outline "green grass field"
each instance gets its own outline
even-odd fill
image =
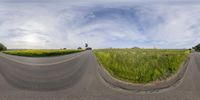
[[[35,50],[13,50],[3,51],[3,53],[14,55],[21,56],[34,57],[38,57],[53,56],[65,55],[68,54],[75,53],[83,51],[84,50],[48,50],[50,49],[44,50],[37,50],[33,49]]]
[[[150,83],[150,82],[163,80],[167,78],[178,71],[179,68],[184,62],[187,58],[190,52],[189,50],[176,50],[156,49],[103,49],[99,50],[95,50],[94,53],[95,54],[97,58],[108,71],[110,74],[116,78],[126,81],[134,83]]]

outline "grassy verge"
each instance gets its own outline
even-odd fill
[[[166,79],[167,78],[173,74],[177,72],[180,66],[187,58],[189,54],[189,50],[174,50],[154,49],[102,49],[100,50],[95,50],[94,53],[95,54],[97,58],[108,71],[111,75],[119,79],[130,82],[135,83],[149,83],[153,81],[162,80]]]
[[[33,57],[38,57],[53,56],[65,55],[68,54],[75,53],[83,51],[84,50],[9,50],[7,51],[3,51],[3,53],[14,55],[20,56]]]

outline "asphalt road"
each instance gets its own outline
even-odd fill
[[[99,74],[98,71],[99,66],[97,61],[90,51],[80,53],[67,55],[65,56],[45,58],[34,58],[20,57],[12,56],[0,53],[0,99],[3,100],[200,100],[200,53],[192,53],[189,64],[188,63],[188,68],[181,82],[175,86],[168,89],[164,91],[151,93],[136,93],[127,91],[112,87],[103,80]]]

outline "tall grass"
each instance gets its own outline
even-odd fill
[[[68,54],[75,53],[83,51],[84,50],[9,50],[7,51],[3,51],[3,53],[14,55],[20,56],[35,57],[39,57],[52,56],[56,56]]]
[[[110,74],[119,79],[135,83],[147,83],[158,80],[162,80],[167,78],[173,74],[176,73],[182,63],[186,60],[189,53],[189,51],[187,50],[176,50],[156,49],[103,49],[99,50],[95,50],[94,53],[98,59],[103,65],[110,73]]]

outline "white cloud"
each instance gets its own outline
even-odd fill
[[[199,35],[200,37],[200,31],[196,31],[200,29],[199,22],[200,16],[200,6],[170,6],[170,8],[166,6],[159,9],[158,9],[161,15],[164,16],[165,20],[164,23],[160,24],[159,26],[155,27],[149,31],[152,33],[151,36],[152,39],[165,42],[165,45],[162,47],[173,47],[171,48],[190,47],[196,45],[199,41],[200,43]],[[196,27],[193,27],[194,26]]]
[[[82,46],[87,42],[91,46],[96,48],[111,47],[132,47],[136,46],[149,47],[176,48],[180,48],[191,47],[200,42],[200,16],[200,6],[196,5],[150,5],[129,5],[131,4],[123,5],[114,5],[111,7],[108,5],[103,5],[75,4],[60,4],[62,3],[54,4],[49,3],[45,4],[31,3],[20,4],[15,3],[9,4],[0,5],[0,41],[10,48],[77,48],[78,46]]]

